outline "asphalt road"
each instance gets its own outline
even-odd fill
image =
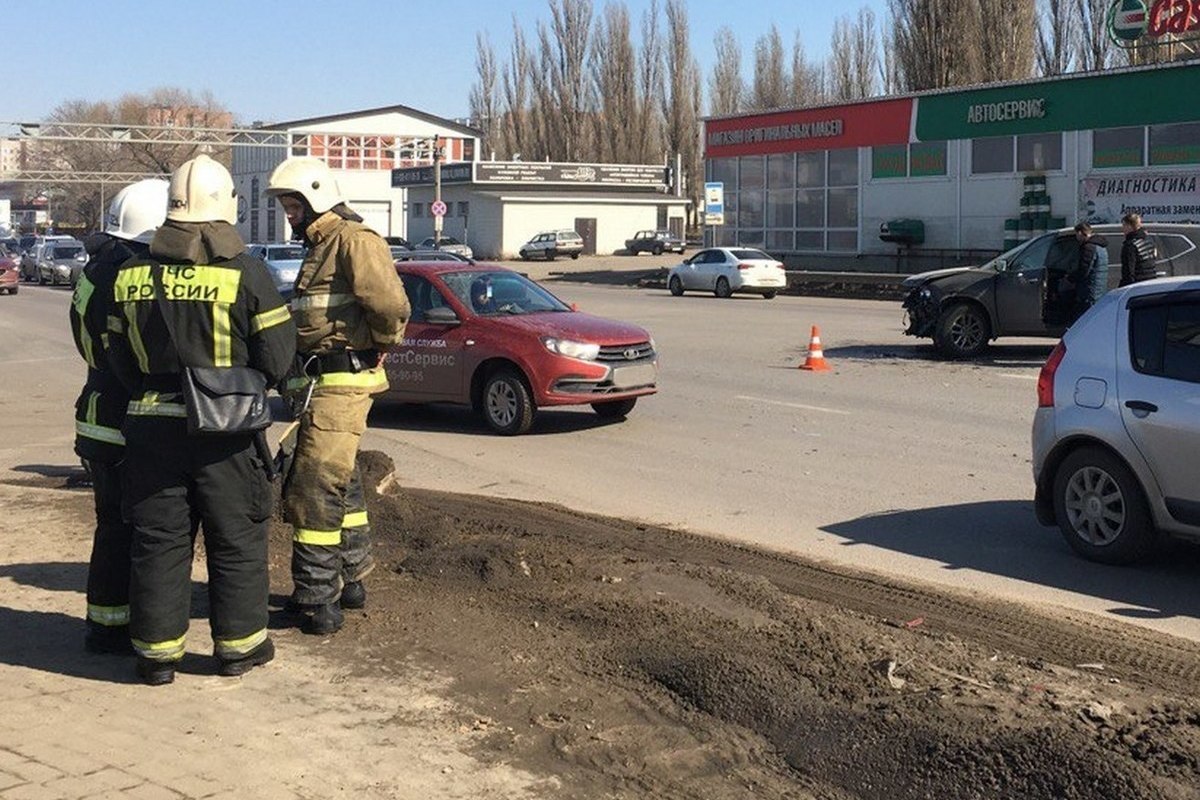
[[[642,400],[625,423],[601,423],[588,409],[544,411],[530,436],[496,438],[468,410],[453,408],[379,408],[364,443],[393,455],[405,485],[561,503],[572,508],[686,528],[973,592],[1106,615],[1200,641],[1200,553],[1184,546],[1146,566],[1119,569],[1082,562],[1071,553],[1056,530],[1039,527],[1032,514],[1029,442],[1036,374],[1052,343],[1032,341],[1001,344],[976,363],[952,364],[935,360],[927,346],[902,336],[897,304],[812,298],[716,298],[558,283],[555,292],[584,310],[642,324],[653,332],[661,353],[661,394]],[[72,463],[70,408],[83,375],[66,327],[67,291],[27,286],[19,296],[0,298],[0,466],[35,472]],[[798,371],[812,324],[819,324],[834,373],[814,374]]]

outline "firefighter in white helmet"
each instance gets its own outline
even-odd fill
[[[85,245],[90,257],[76,285],[69,316],[76,347],[87,364],[87,378],[76,404],[75,449],[91,476],[97,518],[88,573],[85,648],[96,653],[132,653],[128,632],[131,527],[121,519],[121,464],[124,458],[124,439],[121,430],[130,396],[110,368],[105,348],[109,303],[117,271],[126,260],[147,257],[150,240],[165,218],[167,204],[167,181],[159,179],[148,179],[126,186],[115,195],[107,211],[103,231],[88,238]]]
[[[123,430],[126,440],[124,508],[134,529],[130,592],[130,636],[138,656],[137,675],[151,685],[170,683],[184,653],[190,603],[190,573],[197,526],[204,531],[209,574],[208,589],[214,650],[221,675],[239,675],[272,659],[275,651],[267,632],[268,608],[267,528],[273,502],[267,467],[255,433],[190,435],[182,381],[183,368],[252,367],[277,382],[293,363],[296,328],[264,262],[248,255],[236,230],[237,198],[228,170],[204,154],[183,164],[171,175],[166,220],[152,238],[149,257],[124,263],[115,278],[109,322],[109,358],[132,396]]]
[[[312,390],[307,406],[300,414],[294,457],[283,487],[284,516],[294,527],[292,568],[294,588],[289,608],[304,614],[303,631],[325,636],[343,625],[343,608],[362,608],[367,600],[363,580],[372,568],[368,518],[356,457],[374,395],[389,388],[382,361],[387,348],[401,341],[410,308],[387,244],[346,205],[331,171],[319,158],[293,157],[281,163],[270,177],[266,194],[279,199],[291,227],[310,247],[296,282],[292,307],[298,333],[299,375],[289,382],[292,391]]]

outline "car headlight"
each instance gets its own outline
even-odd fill
[[[600,349],[598,344],[581,342],[553,337],[543,337],[541,341],[550,352],[567,357],[588,361],[594,361],[598,356]]]

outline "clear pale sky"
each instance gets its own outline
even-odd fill
[[[243,122],[293,119],[400,103],[446,117],[466,117],[468,92],[474,80],[475,31],[487,31],[500,58],[506,60],[514,15],[529,34],[538,19],[549,19],[547,0],[386,2],[375,0],[329,3],[265,0],[104,0],[12,0],[3,4],[9,51],[3,69],[5,91],[0,94],[0,121],[27,121],[41,118],[62,101],[75,98],[107,99],[164,85],[210,91]],[[870,5],[882,23],[887,9],[884,0],[840,4],[810,0],[690,1],[693,47],[706,79],[712,67],[712,36],[721,25],[730,25],[743,44],[743,70],[751,70],[753,41],[776,22],[788,48],[798,28],[810,58],[826,56],[834,18]],[[636,31],[649,0],[627,0]]]

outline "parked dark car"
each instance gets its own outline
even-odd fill
[[[907,277],[902,286],[908,290],[904,303],[907,335],[933,339],[936,349],[949,358],[968,358],[978,355],[995,339],[1002,336],[1061,337],[1074,318],[1057,291],[1064,275],[1078,262],[1080,246],[1072,229],[1061,229],[1030,240],[979,267],[966,267],[933,271]],[[1158,252],[1156,265],[1159,276],[1200,275],[1200,225],[1149,223],[1145,227]],[[1119,225],[1097,225],[1093,232],[1106,238],[1109,261],[1109,288],[1115,288],[1120,280],[1120,253],[1123,235]]]
[[[631,239],[626,240],[625,246],[628,253],[635,256],[643,252],[649,252],[655,255],[659,255],[667,251],[673,251],[681,254],[685,252],[686,246],[684,239],[668,230],[645,230],[637,232]]]

